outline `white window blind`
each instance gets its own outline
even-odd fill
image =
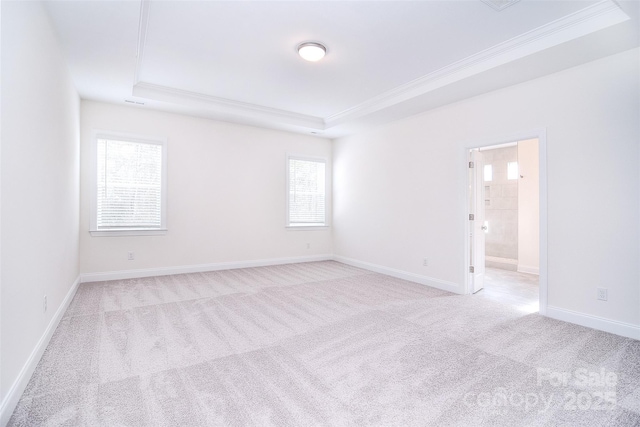
[[[97,223],[97,230],[139,229],[162,229],[162,174],[163,148],[161,144],[105,139],[98,138],[97,143]]]
[[[295,158],[290,157],[288,161],[288,188],[289,192],[288,199],[288,226],[322,226],[326,224],[326,219],[325,188],[326,184],[325,177],[325,161],[320,161]]]

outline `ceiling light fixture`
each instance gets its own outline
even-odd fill
[[[300,56],[304,59],[308,61],[315,62],[321,59],[325,56],[326,52],[326,48],[322,44],[315,42],[305,42],[300,44],[297,49]]]

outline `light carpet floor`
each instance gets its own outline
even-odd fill
[[[9,426],[367,426],[423,426],[523,425],[640,426],[640,342],[531,314],[486,298],[457,295],[331,261],[82,284],[52,339],[10,421]],[[608,377],[604,385],[596,377]]]

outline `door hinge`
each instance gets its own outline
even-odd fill
[[[474,168],[474,166],[475,166],[473,161],[470,161],[469,164],[469,168]]]
[[[472,273],[474,273],[474,266],[470,266],[469,268],[469,272]]]
[[[474,214],[469,214],[469,220],[472,221],[474,220]]]

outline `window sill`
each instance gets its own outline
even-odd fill
[[[109,236],[107,237],[124,236],[151,236],[166,235],[168,230],[166,229],[120,229],[116,230],[90,230],[91,237],[102,237]]]
[[[328,225],[289,225],[285,226],[287,230],[298,230],[302,231],[319,230],[327,230],[331,227]]]

